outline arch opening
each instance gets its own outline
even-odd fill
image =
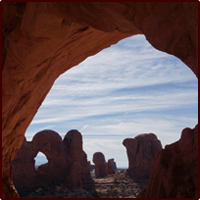
[[[91,162],[94,148],[104,152],[107,158],[115,158],[115,160],[120,168],[127,168],[128,164],[125,150],[121,142],[127,137],[134,137],[138,134],[152,132],[156,134],[164,146],[173,142],[180,138],[180,133],[184,126],[194,127],[197,123],[197,81],[195,75],[180,60],[175,57],[157,50],[152,47],[146,40],[144,35],[137,35],[121,40],[116,44],[87,59],[77,66],[69,70],[57,79],[52,89],[45,100],[42,104],[41,109],[42,115],[39,117],[40,109],[27,131],[36,132],[45,128],[56,129],[59,133],[63,134],[68,130],[76,128],[83,134],[83,146]],[[118,153],[112,155],[114,148]],[[183,116],[189,116],[187,119]],[[114,156],[117,154],[118,158]]]
[[[39,151],[34,159],[35,159],[35,167],[34,165],[35,169],[36,170],[37,170],[39,166],[43,165],[48,164],[48,160],[46,156],[45,157],[45,153],[44,155],[43,153]]]
[[[3,55],[5,60],[2,73],[2,159],[2,163],[3,189],[3,197],[18,197],[17,193],[12,185],[10,160],[14,159],[16,153],[22,142],[25,131],[56,78],[70,67],[74,66],[92,54],[119,40],[120,38],[124,38],[131,34],[144,33],[147,38],[156,48],[172,54],[178,57],[191,68],[198,78],[198,28],[197,24],[198,20],[198,3],[179,2],[173,3],[167,2],[149,3],[151,2],[142,3],[138,2],[126,3],[119,2],[103,4],[94,2],[89,4],[73,3],[52,4],[49,2],[40,4],[33,2],[23,4],[14,4],[3,3]],[[70,12],[64,13],[67,7],[73,8]],[[93,16],[88,21],[88,12]],[[39,13],[34,17],[30,17],[34,13]],[[62,55],[62,51],[71,56]],[[90,46],[84,41],[91,41]],[[13,27],[13,21],[18,23]],[[76,47],[81,47],[78,52]],[[35,24],[31,28],[30,24]],[[45,31],[37,31],[41,29]]]

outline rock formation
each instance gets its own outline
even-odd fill
[[[156,153],[162,149],[162,146],[160,140],[158,140],[156,135],[152,133],[148,133],[150,134],[141,134],[137,136],[134,138],[128,138],[123,141],[123,145],[125,146],[127,150],[127,154],[129,163],[129,168],[128,166],[127,172],[132,178],[137,179],[148,179],[150,174],[151,167],[153,163]]]
[[[2,112],[2,193],[4,198],[19,197],[12,182],[11,169],[11,161],[15,159],[16,153],[21,146],[24,139],[24,135],[27,128],[57,77],[72,67],[78,64],[88,57],[94,54],[126,37],[137,34],[144,34],[148,41],[157,49],[166,52],[175,56],[182,60],[198,77],[198,2],[2,2]]]
[[[60,135],[56,132],[51,130],[45,130],[37,133],[29,144],[25,138],[21,147],[17,153],[16,159],[12,161],[13,169],[13,180],[14,184],[20,193],[33,190],[38,188],[43,185],[47,186],[51,183],[56,182],[61,182],[68,188],[73,190],[83,188],[95,192],[95,186],[90,173],[90,167],[87,161],[87,157],[85,153],[82,148],[82,137],[80,133],[76,130],[72,130],[68,132],[65,136],[63,140]],[[43,165],[38,166],[37,171],[35,168],[35,161],[34,159],[38,153],[38,152],[42,152],[47,157],[48,163]]]
[[[115,174],[115,169],[113,167],[113,163],[114,159],[109,159],[106,165],[106,175]]]
[[[111,163],[113,168],[115,171],[116,174],[118,172],[116,162],[115,163],[114,158],[110,159],[109,159]]]
[[[194,129],[186,128],[182,131],[181,138],[176,142],[166,146],[163,150],[159,151],[155,158],[154,162],[152,166],[151,173],[148,185],[138,196],[144,198],[144,197],[159,198],[198,198],[198,137],[198,124]]]
[[[98,178],[102,178],[106,176],[106,163],[105,158],[103,154],[104,153],[98,152],[97,152],[93,154],[93,162],[95,165],[95,177]]]

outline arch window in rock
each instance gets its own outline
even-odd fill
[[[147,133],[152,132],[156,134],[161,141],[163,147],[168,144],[172,143],[180,138],[180,133],[184,126],[193,127],[197,124],[197,80],[193,72],[182,63],[178,58],[163,52],[157,50],[150,45],[143,35],[137,35],[122,40],[108,48],[103,50],[94,56],[88,58],[77,66],[69,70],[58,78],[43,103],[28,129],[27,134],[48,128],[55,130],[60,133],[62,137],[69,130],[74,128],[80,131],[83,136],[83,148],[87,155],[88,160],[92,161],[92,156],[95,151],[103,152],[107,159],[114,158],[119,167],[124,168],[128,168],[128,162],[126,152],[122,142],[125,138],[131,137],[132,138],[141,133]]]
[[[35,159],[35,168],[37,171],[38,167],[38,166],[43,165],[48,163],[48,161],[46,157],[42,152],[38,152],[38,153],[34,159]]]
[[[63,150],[66,145],[59,145],[62,140],[59,134],[63,135],[69,130],[76,127],[83,135],[83,148],[91,161],[90,150],[95,147],[95,151],[101,151],[110,158],[109,153],[114,151],[118,156],[115,160],[118,166],[124,165],[126,161],[120,162],[127,157],[121,143],[122,135],[134,137],[134,133],[154,132],[164,145],[173,142],[159,153],[153,165],[154,170],[150,177],[151,183],[146,190],[142,191],[141,197],[198,197],[198,150],[197,97],[198,59],[198,2],[64,2],[2,2],[2,8],[2,198],[9,198],[19,197],[12,176],[12,163],[21,168],[19,160],[28,158],[24,149],[30,149],[31,133],[35,133],[43,129],[49,128],[59,132],[57,136],[58,142],[56,146]],[[155,49],[146,54],[148,48],[142,49],[144,42],[136,43],[142,35],[138,35],[142,33],[152,46],[159,50],[174,55],[170,58],[165,56],[168,54],[155,53]],[[26,162],[26,168],[34,172],[34,158],[38,152],[33,149],[30,162]],[[73,172],[72,179],[74,188],[81,187],[81,182],[87,184],[87,180],[81,180],[82,176],[75,180]],[[123,39],[137,34],[125,46],[126,52],[122,53],[120,46],[124,47]],[[52,117],[47,113],[49,106],[54,109]],[[170,175],[167,182],[162,179],[168,171]],[[179,174],[178,178],[174,180],[177,170]],[[87,161],[85,155],[82,151],[83,160]],[[71,133],[66,141],[70,143]],[[186,126],[194,129],[182,129]],[[131,49],[134,44],[137,50]],[[189,172],[190,177],[184,175]],[[169,188],[176,188],[172,192]],[[37,111],[43,102],[42,108]],[[27,173],[26,169],[20,172]],[[161,174],[156,170],[160,168]],[[24,138],[25,132],[28,139]],[[119,46],[113,46],[118,42]],[[96,57],[88,57],[96,54]],[[80,66],[81,72],[77,72]],[[166,157],[174,159],[162,159]],[[161,177],[158,181],[155,177]],[[89,164],[85,163],[86,169]],[[47,99],[43,101],[48,93]],[[39,179],[35,179],[36,184]],[[123,150],[124,155],[120,154]],[[131,54],[127,53],[131,50]]]

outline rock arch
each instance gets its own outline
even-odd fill
[[[2,2],[2,34],[3,38],[2,43],[3,54],[2,77],[2,183],[3,197],[19,197],[12,183],[11,173],[11,162],[15,157],[17,151],[23,142],[26,129],[30,123],[42,102],[58,76],[90,56],[126,37],[137,34],[144,34],[149,42],[157,49],[168,53],[174,55],[179,58],[198,76],[198,2],[192,2],[107,2],[109,3],[95,2],[80,3],[72,2],[16,2]]]
[[[12,162],[13,181],[16,187],[21,194],[31,191],[43,186],[48,186],[49,184],[53,184],[57,182],[61,182],[63,184],[69,189],[86,189],[93,193],[95,192],[94,182],[91,177],[90,171],[90,167],[88,163],[86,155],[82,148],[82,137],[81,133],[76,130],[70,130],[65,136],[63,140],[60,135],[56,132],[52,130],[44,130],[35,134],[31,142],[27,142],[25,137],[21,148],[18,150],[16,158]],[[37,171],[35,168],[35,161],[34,159],[38,153],[38,152],[42,152],[48,159],[48,163],[44,164],[38,166]]]

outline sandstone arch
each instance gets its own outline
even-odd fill
[[[94,182],[91,177],[90,171],[90,167],[87,161],[87,157],[85,153],[82,148],[82,137],[81,133],[76,130],[70,130],[65,136],[63,141],[61,137],[56,131],[50,130],[44,130],[35,134],[31,142],[27,142],[25,137],[22,145],[18,151],[16,158],[12,161],[13,171],[13,180],[16,187],[22,196],[27,192],[31,191],[43,186],[48,186],[57,182],[64,184],[68,189],[85,189],[89,191],[93,194],[95,193],[95,189]],[[38,152],[42,152],[48,159],[48,163],[44,164],[38,166],[37,171],[35,168],[35,158]]]
[[[95,2],[82,3],[64,2],[60,3],[42,2],[32,2],[12,3],[2,2],[2,34],[3,38],[2,42],[3,46],[2,87],[2,173],[3,197],[19,197],[12,183],[11,174],[11,160],[13,160],[24,139],[24,135],[27,128],[45,97],[52,86],[56,78],[61,74],[90,56],[126,37],[136,34],[144,34],[149,42],[157,49],[174,55],[181,59],[195,74],[198,78],[198,3],[194,2],[170,2],[166,3],[162,2],[145,3],[127,2],[111,2],[107,3]]]

